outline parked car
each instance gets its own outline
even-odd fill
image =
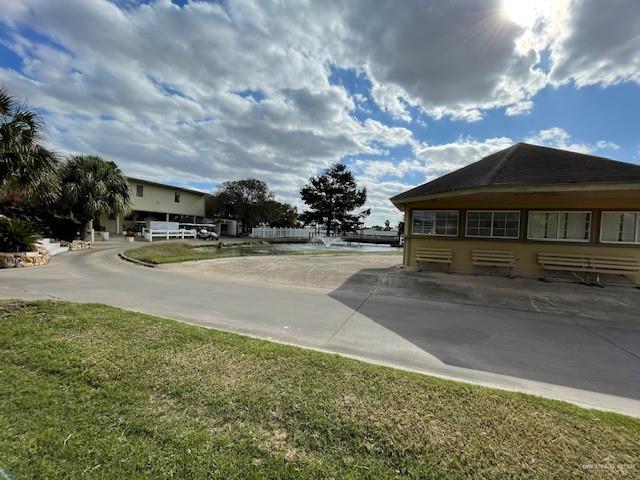
[[[198,239],[207,240],[218,240],[218,236],[216,232],[211,228],[207,227],[203,227],[199,229],[198,230],[196,236]]]

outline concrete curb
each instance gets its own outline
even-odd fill
[[[118,255],[120,258],[128,262],[132,263],[151,268],[154,268],[158,265],[147,262],[145,262],[140,260],[134,259],[125,255],[125,254],[121,252]]]

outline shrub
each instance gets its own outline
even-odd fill
[[[35,244],[39,237],[38,233],[33,226],[23,220],[15,219],[4,219],[0,220],[0,251],[9,252],[23,252],[35,250]]]

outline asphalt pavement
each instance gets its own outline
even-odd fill
[[[604,318],[593,318],[577,315],[526,311],[510,308],[431,300],[406,294],[406,280],[402,291],[393,292],[384,278],[388,269],[370,270],[365,282],[347,282],[333,289],[285,285],[274,282],[230,281],[169,269],[143,267],[123,261],[117,254],[129,246],[119,242],[104,242],[89,250],[58,255],[45,267],[0,270],[0,298],[55,299],[83,302],[98,302],[196,324],[345,355],[372,362],[457,380],[555,398],[588,407],[614,411],[640,417],[640,320],[612,313]],[[309,262],[322,260],[309,257]]]

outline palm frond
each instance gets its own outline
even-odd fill
[[[19,104],[10,96],[5,88],[0,88],[0,193],[14,192],[40,202],[48,203],[55,199],[58,190],[57,185],[57,169],[59,162],[57,155],[41,144],[42,137],[45,127],[43,119],[34,111],[29,109],[26,103]]]
[[[95,155],[79,155],[70,157],[62,167],[60,179],[61,184],[60,203],[62,209],[73,213],[74,217],[82,221],[88,221],[97,218],[101,215],[129,214],[131,206],[130,191],[127,180],[115,163],[106,161]]]

